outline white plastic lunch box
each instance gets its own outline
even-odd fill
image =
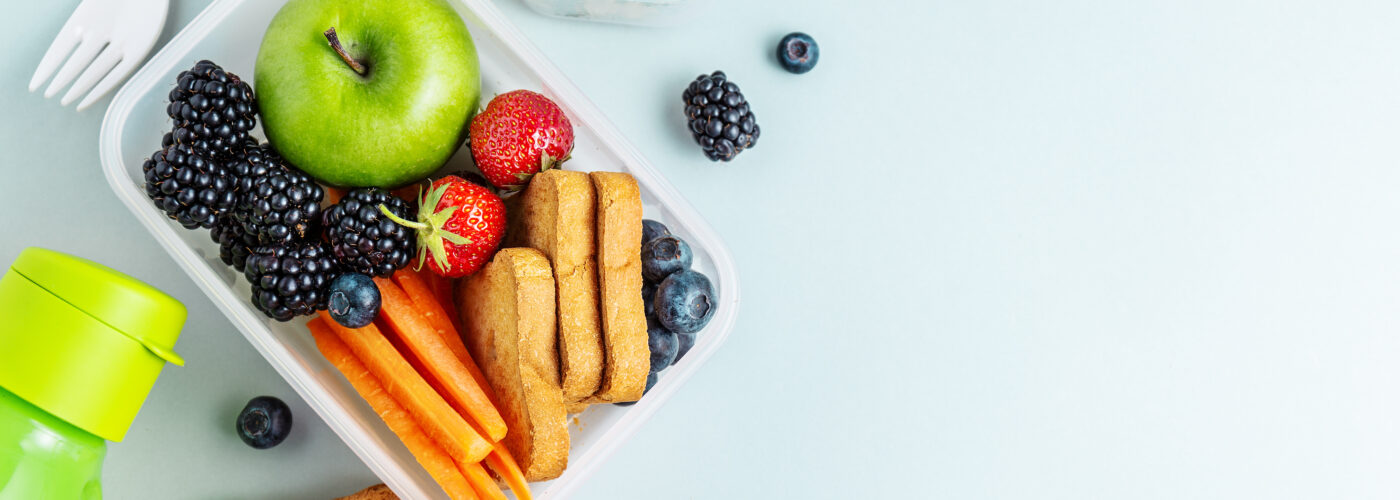
[[[250,285],[218,259],[218,250],[206,230],[187,231],[161,214],[144,194],[141,163],[159,148],[162,134],[171,126],[165,112],[166,97],[179,72],[206,58],[245,78],[252,78],[257,49],[265,28],[285,0],[215,0],[130,79],[115,97],[103,121],[99,143],[102,168],[114,192],[182,268],[252,344],[377,476],[403,498],[446,498],[439,487],[336,369],[322,358],[301,319],[286,323],[271,321],[249,304]],[[734,324],[740,299],[735,266],[726,246],[697,212],[640,154],[581,92],[504,18],[489,0],[452,0],[473,35],[480,61],[483,98],[519,88],[537,90],[554,99],[570,117],[576,132],[575,150],[565,169],[626,171],[636,177],[641,187],[646,217],[662,221],[693,246],[694,268],[712,278],[720,300],[716,314],[685,359],[662,373],[657,386],[636,406],[596,405],[571,423],[572,446],[567,471],[556,480],[531,484],[537,499],[565,498],[712,356],[728,336]],[[465,147],[449,163],[447,169],[460,169],[471,162]]]

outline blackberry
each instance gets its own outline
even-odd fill
[[[213,157],[229,157],[245,142],[256,123],[256,106],[254,94],[250,86],[236,75],[227,72],[211,61],[203,60],[178,75],[176,88],[170,91],[166,114],[175,121],[173,132],[178,142],[189,145],[200,154]]]
[[[146,194],[166,215],[188,229],[213,227],[217,216],[234,206],[237,200],[233,181],[224,166],[195,153],[191,147],[177,142],[167,132],[162,141],[162,148],[145,161],[142,167]]]
[[[241,178],[238,204],[232,212],[243,226],[246,232],[256,237],[261,245],[275,245],[314,236],[321,217],[320,203],[325,195],[323,188],[308,175],[290,166],[274,155],[269,155],[264,151],[264,163],[256,163],[250,158],[248,167],[262,173]],[[241,188],[246,182],[246,190]]]
[[[319,240],[311,240],[256,247],[248,258],[244,273],[252,288],[251,303],[269,317],[279,321],[288,321],[297,316],[314,314],[318,310],[325,309],[328,296],[328,288],[332,281],[340,275],[335,261],[325,243]]]
[[[211,231],[211,239],[220,246],[219,255],[221,260],[241,273],[245,271],[246,262],[253,249],[258,246],[257,238],[246,233],[240,223],[230,215],[226,214],[217,217]]]
[[[683,92],[683,100],[689,128],[696,141],[702,148],[706,156],[713,161],[730,161],[744,150],[754,146],[760,134],[759,127],[747,101],[736,84],[728,79],[722,71],[716,71],[710,74],[698,76]]]
[[[276,165],[285,165],[284,161],[280,156],[270,145],[264,144],[260,145],[256,139],[248,138],[241,147],[236,149],[234,155],[226,160],[226,169],[235,180],[235,191],[240,197],[247,193],[252,191],[252,185],[255,180],[264,176]]]
[[[391,220],[381,212],[381,205],[399,217],[406,220],[414,219],[415,215],[408,203],[379,188],[364,188],[350,191],[336,204],[324,211],[322,226],[333,252],[341,265],[346,270],[373,276],[388,277],[396,270],[407,265],[414,255],[416,241],[412,230]]]

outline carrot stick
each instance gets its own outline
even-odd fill
[[[442,339],[438,332],[418,310],[405,292],[389,279],[375,278],[381,297],[380,317],[386,319],[404,342],[445,390],[444,395],[463,416],[469,416],[492,442],[498,441],[505,436],[507,429],[503,419],[482,388],[471,375],[464,364]],[[483,457],[466,461],[475,463]]]
[[[410,298],[425,314],[436,329],[443,340],[461,361],[492,402],[497,402],[494,392],[481,371],[466,349],[455,321],[444,321],[444,317],[451,318],[452,313],[440,314],[442,302],[431,300],[433,295],[429,289],[426,276],[437,276],[431,272],[417,273],[406,270],[400,270],[394,276],[395,281],[400,285]],[[438,277],[440,281],[448,278]]]
[[[326,186],[324,189],[325,193],[325,201],[331,205],[335,204],[347,193],[347,189]]]
[[[398,283],[400,288],[409,298],[438,333],[443,343],[447,343],[448,349],[466,365],[466,370],[472,371],[472,378],[476,378],[477,385],[482,383],[487,395],[491,395],[490,385],[484,385],[487,377],[475,377],[481,371],[472,360],[472,354],[466,353],[466,345],[462,341],[461,329],[456,328],[456,322],[451,320],[453,315],[442,306],[442,302],[433,289],[434,279],[440,282],[447,279],[430,272],[415,273],[408,269],[400,269],[393,274],[393,283]],[[490,401],[496,401],[495,397]]]
[[[314,318],[308,325],[319,351],[333,365],[348,379],[357,392],[361,395],[441,487],[455,500],[477,499],[473,487],[451,458],[434,442],[429,438],[403,407],[387,393],[382,385],[321,318]]]
[[[460,336],[452,323],[446,322],[433,302],[430,291],[434,278],[441,281],[447,280],[430,272],[414,272],[404,268],[394,274],[393,278],[430,321],[448,346],[458,353],[464,364],[493,402],[497,401],[493,392],[479,368],[467,352]],[[498,442],[486,460],[487,465],[510,486],[515,493],[517,500],[530,500],[532,496],[522,471],[503,443]]]
[[[487,465],[506,482],[509,487],[515,494],[517,500],[532,500],[531,492],[522,471],[503,443],[498,442],[491,453],[486,458]]]
[[[459,470],[467,479],[477,494],[479,498],[490,500],[507,500],[505,494],[485,470],[479,463],[467,464],[458,463]]]
[[[404,291],[408,298],[419,310],[435,330],[443,341],[459,359],[471,359],[456,327],[437,296],[432,289],[431,279],[423,275],[432,273],[419,273],[406,269],[400,269],[392,275],[393,280]],[[446,279],[439,276],[439,280]]]
[[[429,283],[440,304],[457,330],[461,332],[461,319],[456,304],[454,293],[454,286],[457,280],[437,275],[429,271],[425,271],[426,275],[434,277]]]
[[[373,324],[359,329],[350,329],[334,322],[326,311],[321,311],[322,320],[355,354],[384,386],[390,396],[404,406],[428,435],[441,446],[455,460],[466,462],[481,461],[490,451],[493,445],[483,438],[432,388],[394,348],[379,330]]]

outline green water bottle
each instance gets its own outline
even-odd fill
[[[101,499],[100,477],[107,441],[121,442],[166,362],[183,365],[183,359],[172,350],[185,320],[187,311],[180,302],[152,287],[98,263],[48,250],[28,247],[0,278],[0,500]]]

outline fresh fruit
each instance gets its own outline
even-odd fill
[[[650,364],[649,373],[654,374],[670,366],[675,360],[679,345],[677,335],[663,327],[659,322],[649,321],[647,330],[648,336],[648,344],[650,352]]]
[[[693,255],[689,246],[685,241],[673,236],[663,236],[650,241],[643,246],[641,252],[642,274],[648,281],[659,282],[675,272],[687,269],[692,265]]]
[[[256,60],[255,79],[264,129],[270,142],[293,164],[326,183],[337,186],[393,188],[420,179],[445,164],[463,142],[469,121],[478,104],[480,82],[478,62],[473,42],[460,14],[446,0],[367,0],[350,3],[334,0],[291,0],[280,9],[266,29]]]
[[[670,275],[659,285],[654,300],[654,307],[658,321],[669,330],[679,333],[692,333],[701,330],[712,318],[716,306],[713,286],[706,276],[692,270],[683,270]]]
[[[657,373],[650,373],[647,378],[643,394],[644,396],[648,391],[655,386],[659,379],[659,378]],[[612,403],[615,405],[625,407],[635,405],[638,401],[630,401],[628,402],[624,402]]]
[[[241,224],[230,215],[226,214],[217,217],[210,234],[213,241],[219,244],[219,257],[227,265],[231,266],[240,273],[244,272],[247,260],[253,249],[258,246],[257,238],[246,233]]]
[[[777,58],[784,69],[795,74],[800,74],[808,72],[817,64],[819,55],[819,48],[813,38],[804,33],[795,32],[787,35],[778,44],[776,52]]]
[[[250,400],[241,411],[236,422],[236,433],[248,445],[256,449],[265,449],[273,447],[284,441],[290,433],[293,423],[291,410],[282,400],[271,396],[259,396]]]
[[[649,219],[643,219],[642,224],[642,239],[641,243],[644,245],[648,242],[656,238],[663,236],[667,236],[671,234],[668,228],[663,224],[657,221]]]
[[[468,170],[462,170],[451,174],[462,178],[467,181],[481,186],[491,191],[499,196],[501,194],[497,188],[487,179],[481,174],[477,172]]]
[[[233,181],[222,164],[196,153],[189,145],[176,143],[171,134],[166,133],[162,142],[163,148],[145,161],[142,168],[146,194],[166,215],[188,229],[213,227],[217,216],[234,205],[236,199]]]
[[[653,299],[655,295],[657,287],[657,283],[649,281],[644,281],[642,289],[642,296],[644,307],[644,315],[648,318],[654,318],[655,314],[653,304]]]
[[[421,199],[416,221],[407,220],[387,211],[383,211],[392,221],[417,231],[418,260],[421,266],[425,263],[437,274],[449,277],[462,277],[476,272],[489,260],[501,242],[505,228],[505,207],[500,197],[484,187],[474,184],[454,175],[449,175],[432,183]]]
[[[736,84],[728,79],[722,71],[716,71],[711,74],[698,76],[683,92],[683,100],[689,128],[694,138],[711,161],[730,161],[743,151],[754,146],[761,133],[747,101]]]
[[[323,215],[322,227],[334,253],[344,269],[377,277],[386,277],[408,264],[414,255],[414,242],[412,233],[409,228],[396,223],[385,216],[381,210],[387,210],[401,218],[411,217],[412,210],[408,203],[384,190],[377,188],[362,188],[349,191],[335,204],[326,209]]]
[[[282,162],[267,163],[262,175],[251,178],[248,182],[248,190],[240,195],[238,204],[233,214],[243,224],[245,232],[256,236],[262,245],[276,245],[296,240],[314,237],[321,217],[320,203],[324,196],[324,189],[306,174]],[[266,155],[265,159],[274,160],[276,155]]]
[[[502,190],[513,191],[521,189],[534,174],[557,166],[568,159],[572,151],[574,140],[573,128],[568,118],[555,103],[543,95],[527,90],[517,90],[496,96],[471,122],[469,135],[471,152],[476,165],[490,182]]]
[[[381,306],[381,293],[371,277],[358,273],[345,273],[334,279],[328,288],[327,311],[334,321],[348,328],[361,328],[373,322],[380,312]]]
[[[340,274],[333,257],[322,241],[312,240],[256,248],[247,260],[245,276],[252,286],[251,301],[256,308],[277,321],[288,321],[297,316],[311,314],[326,308],[329,284]]]
[[[173,133],[177,142],[191,146],[195,152],[211,159],[231,156],[248,138],[256,123],[257,104],[251,87],[236,75],[224,71],[219,65],[204,59],[177,76],[176,88],[170,90],[167,114],[174,122]]]
[[[677,333],[678,345],[678,349],[675,358],[672,363],[673,365],[679,362],[684,356],[695,344],[697,333],[693,332],[685,332],[681,333]]]
[[[235,183],[235,192],[241,197],[252,191],[253,183],[266,175],[270,170],[285,165],[285,162],[270,145],[258,143],[257,139],[249,138],[239,147],[235,149],[232,157],[228,158],[225,163],[226,169],[233,178]]]

